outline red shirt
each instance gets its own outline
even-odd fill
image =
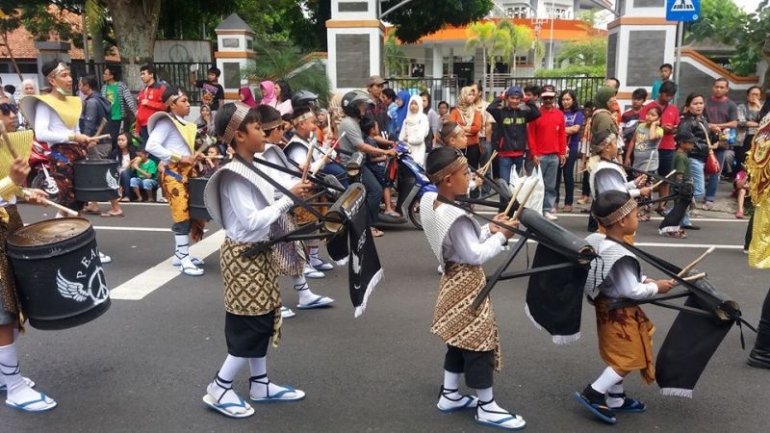
[[[532,155],[536,156],[540,156],[552,154],[565,155],[567,146],[565,118],[562,111],[555,107],[550,110],[540,107],[541,116],[528,124],[528,143]]]
[[[162,95],[165,90],[165,86],[156,82],[151,85],[146,87],[139,93],[138,98],[139,106],[136,115],[136,133],[138,134],[141,127],[146,126],[150,117],[156,112],[166,110],[166,106],[162,100]],[[144,99],[148,102],[143,103]]]
[[[643,107],[639,115],[639,119],[644,119],[650,106],[656,106],[660,108],[661,112],[660,122],[661,126],[671,125],[675,128],[671,133],[664,130],[664,134],[660,141],[658,148],[660,150],[676,150],[676,145],[674,139],[675,131],[680,119],[680,115],[677,107],[673,104],[669,104],[664,107],[657,101],[652,101]]]

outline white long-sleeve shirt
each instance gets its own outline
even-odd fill
[[[286,161],[278,154],[284,152],[277,145],[267,144],[265,151],[257,155],[259,157],[266,161],[292,170],[296,170],[296,167],[286,167]],[[299,176],[294,176],[279,170],[263,166],[259,169],[270,174],[271,177],[287,189],[289,189],[297,183],[299,182]],[[276,189],[274,198],[276,199],[283,197],[283,193]]]
[[[223,225],[227,237],[238,242],[247,242],[254,243],[267,240],[270,230],[270,226],[292,207],[292,201],[285,197],[269,205],[254,185],[235,173],[226,172],[221,175],[226,176],[221,182],[221,202]]]
[[[462,264],[477,265],[481,265],[488,260],[494,257],[502,251],[507,240],[502,233],[491,234],[490,230],[488,225],[483,226],[479,232],[473,222],[467,218],[458,218],[451,226],[442,244],[442,255],[446,261]]]
[[[157,122],[149,136],[146,146],[146,151],[168,164],[172,155],[176,154],[180,156],[192,155],[189,147],[171,119],[167,118],[163,118]],[[178,118],[184,125],[185,122]]]
[[[40,102],[36,106],[35,112],[34,129],[36,140],[46,143],[50,145],[55,144],[69,142],[71,134],[80,132],[79,125],[76,124],[74,128],[68,128],[56,111],[44,103]]]
[[[633,257],[627,256],[616,261],[609,273],[600,286],[600,291],[605,295],[612,298],[645,299],[654,296],[659,292],[656,284],[652,282],[648,283],[643,282],[648,278],[642,275],[640,279],[637,270],[638,263],[635,263]],[[600,244],[597,252],[600,256],[602,251],[617,245],[614,241],[605,239]]]

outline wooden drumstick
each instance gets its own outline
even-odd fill
[[[333,147],[329,147],[321,159],[322,160],[327,158],[333,151]],[[322,169],[323,165],[322,164],[318,164],[318,165],[312,172],[312,176],[316,176],[318,172]]]
[[[677,276],[681,277],[686,276],[689,272],[693,268],[715,250],[715,247],[712,246],[700,256],[693,261],[682,269],[677,275]]]
[[[65,213],[70,216],[75,217],[79,216],[78,212],[61,205],[48,199],[44,198],[42,200],[45,204]],[[25,197],[30,197],[31,193],[24,188],[23,193]]]
[[[525,205],[528,200],[539,182],[537,178],[531,184],[531,186],[524,196],[524,199],[520,201],[520,205],[513,217],[514,222],[518,220],[525,207]]]
[[[656,189],[658,187],[663,183],[664,183],[664,180],[661,180],[657,182],[652,186],[652,189]],[[676,173],[676,170],[672,170],[669,174],[665,176],[665,178],[669,178],[670,177]]]
[[[98,135],[91,137],[89,137],[89,141],[97,141],[97,142],[103,139],[110,138],[111,138],[111,135],[109,134],[100,134],[102,135]]]
[[[8,149],[14,159],[17,159],[19,156],[15,149],[13,147],[11,143],[11,139],[10,138],[3,122],[0,122],[0,134],[2,134],[3,141],[4,141],[7,146]]]
[[[95,136],[99,136],[103,134],[102,133],[108,122],[106,118],[104,120],[103,118],[97,130],[96,131]]]
[[[306,157],[305,164],[301,178],[301,183],[306,182],[312,160],[313,153],[316,141],[315,136],[308,147],[308,151]]]
[[[511,210],[513,205],[523,186],[527,181],[527,178],[524,178],[522,182],[521,182],[515,187],[510,200],[504,212],[504,215],[508,216],[508,214]]]
[[[692,282],[697,281],[706,277],[708,275],[704,272],[701,273],[686,277],[684,277],[681,279],[688,282]]]
[[[491,165],[498,154],[499,153],[495,150],[491,155],[489,160],[479,171],[479,173],[483,176],[484,176],[491,166]]]
[[[221,155],[207,155],[202,158],[212,160],[224,159],[225,157]]]

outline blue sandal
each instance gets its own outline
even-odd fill
[[[232,386],[224,387],[221,383],[217,383],[217,386],[224,390],[218,399],[215,400],[213,396],[208,393],[203,397],[204,404],[209,408],[231,418],[244,418],[252,416],[255,412],[253,408],[235,393]],[[238,399],[238,403],[221,403],[222,398],[229,392],[233,392]],[[247,410],[241,413],[234,413],[228,410],[231,408],[242,408]],[[230,385],[233,382],[227,382],[218,378],[215,380],[217,380]]]
[[[284,389],[273,395],[270,395],[269,390],[269,386],[271,383],[268,378],[266,383],[259,379],[266,379],[268,375],[264,375],[249,377],[249,385],[251,390],[251,384],[257,384],[266,386],[267,392],[267,396],[265,397],[255,398],[250,396],[251,401],[262,404],[268,403],[289,402],[293,402],[301,400],[305,398],[305,393],[290,386],[280,386]]]
[[[11,402],[8,400],[5,401],[6,406],[25,412],[31,413],[44,412],[52,409],[56,407],[57,403],[42,393],[38,393],[40,398],[19,404]],[[30,409],[27,407],[37,403],[46,403],[46,406],[41,408],[35,409]],[[46,401],[50,399],[50,403]]]
[[[618,407],[612,407],[611,409],[617,412],[638,413],[642,413],[646,411],[646,407],[644,403],[638,399],[628,398],[625,393],[610,393],[607,395],[611,398],[621,398],[624,400],[622,405]]]
[[[307,304],[298,304],[297,307],[299,310],[303,310],[317,308],[327,307],[334,303],[333,299],[320,295],[318,295],[316,299]]]

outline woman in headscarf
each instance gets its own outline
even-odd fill
[[[275,84],[271,81],[267,80],[260,83],[260,90],[262,95],[262,99],[260,100],[259,105],[267,105],[276,108],[278,103],[277,97],[275,91]]]
[[[410,98],[407,107],[408,111],[399,135],[399,141],[407,142],[411,154],[414,159],[420,166],[424,167],[426,151],[425,138],[430,132],[430,127],[428,119],[422,110],[423,101],[420,96],[415,95]]]
[[[481,153],[479,145],[479,134],[481,130],[482,120],[481,113],[474,108],[475,97],[473,87],[467,86],[462,88],[457,107],[451,112],[449,120],[455,122],[462,127],[466,135],[467,141],[466,156],[468,160],[468,165],[474,170],[478,168],[481,157]]]
[[[242,86],[239,90],[239,96],[242,102],[252,108],[258,105],[249,86]]]
[[[590,121],[590,132],[592,136],[601,131],[609,131],[617,136],[619,132],[619,126],[617,120],[611,111],[611,107],[617,102],[615,96],[616,92],[614,88],[610,87],[600,87],[594,97],[594,106],[595,108]]]
[[[410,98],[409,91],[403,90],[397,93],[395,102],[398,106],[396,113],[394,128],[391,129],[393,133],[390,137],[396,137],[400,136],[401,129],[403,128],[403,124],[407,116],[408,112],[408,106]]]

